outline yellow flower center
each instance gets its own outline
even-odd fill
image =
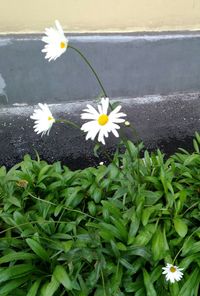
[[[176,268],[173,266],[170,267],[170,272],[174,273],[175,271],[176,273]]]
[[[99,116],[98,121],[99,125],[102,125],[103,126],[108,122],[109,118],[106,114],[103,114]]]
[[[60,41],[60,48],[63,49],[66,47],[66,43],[62,41],[61,43]]]
[[[54,120],[53,119],[53,117],[49,116],[48,117],[48,121]]]

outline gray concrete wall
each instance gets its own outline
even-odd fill
[[[200,84],[200,56],[199,52],[200,46],[200,33],[178,33],[169,34],[148,35],[91,35],[69,36],[69,43],[80,48],[95,68],[101,79],[110,97],[135,97],[156,94],[167,94],[177,92],[185,92],[198,91]],[[0,84],[1,102],[10,104],[17,103],[23,103],[34,104],[44,100],[48,102],[54,103],[78,100],[89,100],[94,98],[98,95],[100,91],[99,87],[92,74],[84,63],[80,58],[72,49],[68,49],[65,54],[54,62],[49,62],[45,60],[41,50],[45,44],[41,41],[41,36],[5,36],[0,38]],[[5,92],[8,98],[2,98]]]
[[[139,133],[140,139],[144,141],[147,147],[153,149],[157,147],[168,153],[174,152],[178,146],[191,147],[192,137],[195,131],[199,129],[200,58],[200,33],[173,33],[140,35],[135,34],[117,35],[70,35],[69,40],[72,45],[78,47],[88,58],[98,73],[108,94],[111,99],[121,101],[124,109],[128,114],[128,119],[133,122]],[[22,158],[25,153],[34,154],[34,149],[38,150],[42,157],[49,161],[60,160],[72,167],[82,167],[93,163],[92,152],[93,143],[84,141],[84,136],[68,127],[62,125],[54,126],[49,137],[42,138],[34,133],[32,127],[33,123],[29,118],[36,103],[41,102],[52,104],[51,109],[58,117],[69,117],[80,123],[80,113],[87,101],[94,100],[101,92],[97,82],[87,66],[72,49],[68,49],[65,54],[54,62],[47,62],[40,50],[44,47],[40,36],[0,36],[0,164],[11,166]],[[112,138],[107,147],[109,151],[113,151],[115,146],[115,139]]]

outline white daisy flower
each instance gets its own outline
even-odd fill
[[[171,281],[169,282],[174,283],[176,281],[182,280],[181,279],[183,275],[184,274],[180,271],[184,269],[182,268],[180,268],[171,264],[167,263],[167,266],[162,268],[163,270],[162,274],[164,274],[167,281]]]
[[[94,139],[98,133],[98,141],[102,143],[102,144],[106,144],[105,143],[104,137],[108,137],[108,133],[111,132],[117,137],[119,137],[119,135],[117,131],[120,127],[117,123],[121,123],[125,121],[126,120],[120,117],[123,117],[127,115],[125,113],[119,112],[122,106],[118,106],[108,115],[109,102],[109,98],[102,98],[101,101],[101,105],[98,105],[98,111],[93,107],[91,105],[87,105],[87,109],[82,110],[86,112],[81,114],[81,118],[83,119],[87,119],[92,120],[82,125],[81,129],[85,132],[87,132],[86,139],[86,140],[90,139],[94,140]]]
[[[42,38],[42,41],[46,43],[47,43],[43,49],[42,48],[42,52],[46,53],[45,59],[46,59],[50,60],[48,61],[55,60],[60,56],[66,51],[68,45],[68,41],[65,36],[62,28],[59,22],[59,21],[56,20],[55,23],[56,28],[50,27],[52,28],[46,28],[45,31],[46,36]]]
[[[54,117],[53,117],[51,112],[48,107],[47,104],[42,104],[40,103],[38,104],[40,109],[35,109],[33,115],[30,116],[31,119],[35,120],[34,131],[38,134],[42,133],[42,136],[46,134],[49,135],[50,130],[52,126],[55,121]]]

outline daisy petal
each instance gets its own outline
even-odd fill
[[[102,98],[101,102],[102,106],[102,112],[103,114],[107,114],[108,109],[109,105],[109,98]]]
[[[68,45],[68,41],[65,36],[62,28],[59,22],[55,20],[55,24],[56,28],[46,28],[45,31],[46,37],[45,35],[42,39],[42,41],[46,43],[46,44],[42,50],[41,51],[46,53],[45,58],[46,59],[50,60],[48,61],[55,60],[60,56],[66,51]]]
[[[46,134],[49,135],[50,130],[55,120],[47,104],[43,104],[39,103],[38,105],[40,109],[36,109],[30,117],[31,119],[35,120],[34,131],[38,134],[42,133],[42,136]]]

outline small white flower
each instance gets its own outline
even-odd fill
[[[46,59],[50,60],[48,61],[55,60],[60,56],[66,51],[68,45],[68,41],[65,36],[62,28],[59,22],[59,21],[56,20],[55,23],[56,28],[50,27],[52,28],[46,28],[45,31],[46,37],[45,35],[42,39],[43,42],[47,43],[43,49],[42,48],[42,52],[46,53],[45,58]]]
[[[163,270],[162,274],[164,274],[166,278],[166,280],[172,282],[170,283],[174,283],[176,281],[182,280],[181,279],[183,275],[184,274],[180,271],[184,269],[182,268],[180,268],[171,264],[167,263],[167,266],[162,268]]]
[[[90,139],[94,140],[94,139],[98,133],[98,141],[103,143],[101,144],[105,144],[105,142],[104,137],[108,137],[108,133],[111,132],[117,137],[119,137],[119,135],[117,131],[120,127],[117,123],[121,123],[125,121],[126,120],[120,117],[123,117],[127,115],[125,113],[119,112],[122,106],[118,106],[112,111],[108,115],[109,102],[109,98],[102,98],[101,101],[101,105],[98,105],[98,111],[93,107],[91,105],[87,105],[87,109],[82,110],[86,112],[81,114],[81,118],[83,119],[87,119],[92,120],[82,125],[81,129],[85,132],[87,132],[86,139],[86,140]]]
[[[47,104],[42,104],[40,103],[38,104],[40,109],[35,109],[33,115],[30,116],[31,119],[35,120],[34,131],[38,134],[42,133],[42,136],[46,134],[49,135],[50,130],[52,126],[55,121],[54,117],[53,117],[51,112],[48,107]]]
[[[105,165],[104,164],[104,162],[103,161],[98,164],[101,166]]]

